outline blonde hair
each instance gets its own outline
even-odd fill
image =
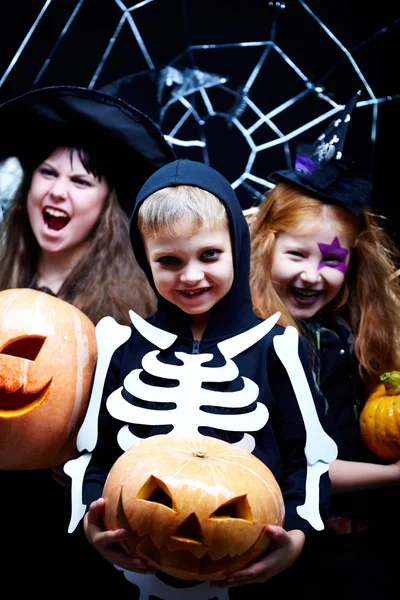
[[[398,252],[393,242],[383,228],[378,225],[377,217],[365,209],[358,217],[345,208],[331,204],[327,204],[307,195],[295,186],[281,182],[267,195],[250,226],[252,258],[250,280],[254,309],[257,314],[264,318],[279,309],[282,314],[281,321],[283,325],[296,325],[295,321],[281,301],[271,282],[270,269],[276,237],[280,232],[291,232],[300,227],[304,230],[311,219],[331,218],[352,249],[344,284],[341,290],[330,306],[335,311],[346,312],[355,337],[355,353],[359,363],[361,375],[368,388],[376,384],[382,372],[400,369],[400,279],[394,276]]]
[[[190,235],[194,235],[201,229],[212,231],[216,229],[229,228],[227,211],[221,201],[211,193],[195,186],[185,185],[166,187],[156,191],[145,199],[138,212],[138,227],[143,238],[156,237],[162,232],[174,236],[183,229]]]

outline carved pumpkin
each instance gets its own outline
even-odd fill
[[[392,460],[396,460],[400,458],[400,371],[393,371],[382,374],[380,378],[382,382],[377,387],[369,397],[364,407],[360,416],[360,430],[364,441],[371,451],[381,458]]]
[[[176,577],[188,580],[208,581],[225,578],[228,574],[245,566],[263,553],[270,543],[270,537],[264,527],[269,524],[282,526],[284,516],[284,504],[280,489],[271,471],[255,456],[226,442],[209,437],[197,436],[185,437],[170,434],[153,436],[133,446],[120,456],[110,471],[103,492],[105,503],[104,521],[107,530],[123,528],[128,532],[127,540],[121,544],[128,554],[145,559],[159,570]]]
[[[91,380],[97,356],[97,349],[94,324],[82,311],[62,300],[45,293],[30,289],[13,289],[0,292],[0,470],[27,470],[53,467],[64,462],[76,454],[76,436],[85,414],[90,390]]]

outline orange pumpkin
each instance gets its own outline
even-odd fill
[[[85,414],[90,390],[91,380],[97,356],[97,349],[94,324],[82,311],[62,300],[45,293],[30,289],[13,289],[0,292],[0,470],[27,470],[53,467],[69,459],[76,453],[76,436]]]
[[[270,537],[264,527],[269,524],[282,526],[284,518],[284,504],[281,491],[271,471],[255,456],[226,442],[209,437],[197,436],[185,437],[169,434],[153,436],[133,446],[120,456],[110,471],[103,492],[105,500],[104,522],[107,530],[126,529],[128,536],[122,545],[127,554],[145,559],[156,568],[175,577],[189,580],[208,581],[226,578],[229,573],[242,568],[262,554],[269,547]]]
[[[396,460],[400,458],[400,371],[393,371],[382,374],[380,378],[382,382],[377,387],[369,397],[360,415],[360,430],[364,441],[371,451],[379,457],[390,460]]]

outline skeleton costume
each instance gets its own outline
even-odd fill
[[[279,314],[273,316],[270,323],[259,318],[253,313],[249,285],[250,244],[248,227],[234,192],[225,178],[208,166],[188,160],[178,160],[160,169],[145,183],[138,195],[131,219],[131,241],[136,258],[154,287],[153,280],[137,224],[138,210],[143,201],[156,190],[174,185],[194,185],[211,192],[225,205],[229,217],[234,269],[234,280],[230,291],[212,310],[208,325],[201,342],[194,340],[185,313],[158,295],[158,311],[146,321],[131,312],[133,327],[121,334],[120,347],[113,353],[100,394],[101,398],[96,398],[98,368],[95,373],[92,396],[86,420],[81,429],[80,450],[84,449],[83,432],[88,426],[92,433],[96,413],[90,410],[99,402],[98,436],[93,445],[93,454],[86,454],[88,463],[83,484],[83,500],[87,507],[101,496],[106,476],[116,459],[131,445],[148,436],[182,430],[216,437],[233,444],[239,444],[251,451],[269,467],[279,482],[284,496],[286,515],[285,530],[301,529],[308,539],[328,508],[330,487],[327,473],[329,458],[324,465],[310,496],[316,499],[308,520],[300,515],[302,506],[306,504],[306,481],[312,461],[319,466],[324,459],[306,457],[306,414],[301,410],[285,365],[278,356],[275,344],[278,338],[283,339],[284,328],[276,324]],[[194,599],[228,598],[228,591],[212,589],[205,583],[181,581],[158,573],[154,576],[125,572],[125,577],[140,588],[140,598],[147,599],[153,596],[167,600],[190,597]],[[329,446],[332,460],[336,454],[336,446],[319,425],[318,413],[322,420],[324,408],[315,396],[312,372],[306,357],[306,348],[295,334],[295,354],[301,373],[296,380],[303,379],[308,391],[313,390],[309,410],[315,417],[315,433],[321,429],[321,446]],[[100,356],[102,351],[100,323],[98,327]],[[105,346],[109,346],[112,334],[107,332]],[[308,432],[308,437],[313,438],[314,430]]]

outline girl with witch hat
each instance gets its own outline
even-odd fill
[[[400,497],[400,460],[392,464],[370,453],[360,434],[359,416],[368,396],[377,384],[381,373],[400,369],[400,282],[396,274],[398,255],[397,247],[369,208],[371,187],[369,182],[358,176],[343,162],[342,152],[351,112],[358,98],[356,94],[316,143],[299,147],[294,168],[271,173],[269,179],[277,185],[267,194],[258,211],[249,221],[252,241],[251,286],[255,312],[263,317],[280,309],[283,325],[295,325],[309,342],[316,381],[325,400],[338,447],[338,459],[331,464],[329,471],[332,487],[331,510],[323,531],[316,536],[315,543],[303,561],[300,577],[292,580],[299,597],[334,599],[396,597],[395,566],[397,558],[392,541],[400,531],[398,504]]]
[[[130,252],[128,226],[130,210],[136,191],[153,171],[174,158],[174,153],[155,124],[144,114],[120,99],[98,91],[70,86],[56,86],[32,91],[0,105],[0,125],[1,129],[0,158],[17,156],[23,166],[24,176],[18,192],[7,213],[1,230],[0,260],[2,265],[0,276],[0,289],[23,287],[43,288],[80,308],[96,323],[105,315],[110,315],[120,322],[128,322],[128,311],[133,305],[143,317],[152,313],[155,307],[153,294]]]
[[[136,193],[148,176],[176,157],[158,127],[143,113],[120,99],[98,91],[72,86],[56,86],[33,90],[0,105],[0,159],[17,156],[23,170],[22,182],[6,214],[0,230],[0,290],[31,287],[55,295],[81,309],[95,324],[107,314],[123,325],[129,322],[129,309],[133,308],[144,317],[155,311],[155,297],[131,250],[129,235],[129,217]],[[69,496],[65,488],[55,481],[60,472],[56,470],[1,472],[1,535],[6,554],[3,570],[14,592],[39,591],[47,596],[54,592],[54,580],[62,581],[64,590],[75,585],[91,566],[97,567],[95,552],[91,555],[85,538],[80,545],[80,532],[68,535]]]

